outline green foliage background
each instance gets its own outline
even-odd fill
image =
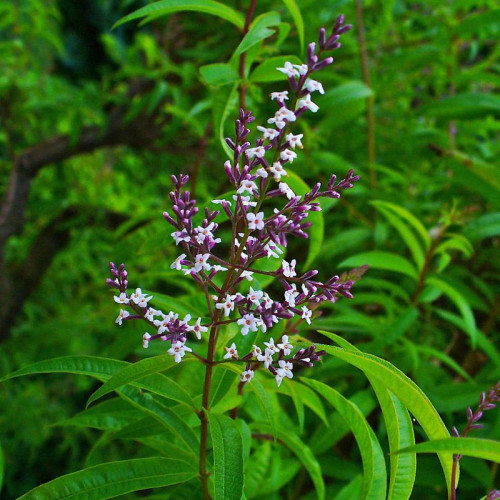
[[[479,393],[498,381],[500,358],[498,351],[500,198],[499,46],[500,12],[495,1],[415,2],[400,0],[362,2],[370,82],[363,76],[357,29],[356,1],[298,1],[258,0],[255,16],[263,15],[263,38],[247,49],[246,102],[261,125],[274,111],[267,95],[287,83],[274,68],[284,60],[304,55],[305,44],[342,12],[356,28],[344,37],[334,65],[320,75],[327,93],[318,100],[320,112],[301,121],[305,148],[291,169],[309,185],[352,168],[363,177],[356,188],[324,209],[324,235],[294,243],[287,252],[304,264],[307,253],[324,276],[367,263],[371,269],[355,287],[355,298],[326,308],[322,317],[300,333],[317,342],[328,343],[316,330],[333,331],[362,350],[388,360],[413,379],[432,401],[449,429],[463,426],[466,406],[476,406]],[[197,199],[208,202],[229,189],[221,166],[226,157],[220,137],[231,133],[238,102],[234,51],[242,41],[238,27],[221,18],[193,12],[177,12],[139,28],[132,22],[110,30],[114,22],[148,2],[112,0],[84,2],[25,0],[0,6],[0,195],[4,197],[16,159],[31,147],[64,133],[75,149],[90,126],[104,134],[118,108],[123,139],[42,167],[32,181],[22,232],[9,238],[4,249],[7,267],[24,266],[38,237],[65,213],[62,227],[68,236],[0,346],[0,373],[5,374],[33,362],[62,355],[94,355],[133,361],[143,358],[140,326],[131,322],[119,328],[114,323],[117,310],[105,285],[109,260],[127,263],[132,286],[160,292],[196,309],[201,303],[194,285],[169,269],[178,252],[160,213],[169,207],[170,174],[191,173]],[[1,498],[11,499],[52,478],[98,462],[150,456],[133,442],[111,440],[100,447],[101,430],[117,430],[126,423],[117,406],[108,421],[86,426],[84,419],[71,420],[96,386],[93,380],[66,375],[49,375],[9,381],[1,385],[0,439],[5,467]],[[362,472],[359,451],[339,415],[329,409],[323,421],[308,407],[294,414],[297,398],[266,383],[273,409],[280,402],[286,409],[278,425],[294,429],[319,459],[329,498],[353,498]],[[260,489],[263,498],[315,498],[306,465],[273,442],[252,443],[253,462],[260,464],[246,477],[247,498]],[[386,432],[374,394],[363,372],[333,357],[306,375],[334,387],[364,414],[381,441]],[[478,498],[499,483],[495,468],[479,459],[462,459],[461,498]],[[414,498],[445,498],[447,487],[435,456],[421,455],[419,459]],[[490,411],[478,436],[499,439],[500,412]],[[375,163],[370,165],[367,113],[372,98],[374,106]],[[250,421],[262,418],[253,393],[248,393],[243,407]],[[245,17],[249,2],[226,2]],[[417,439],[425,438],[419,426],[414,425]],[[372,167],[377,183],[369,180]]]

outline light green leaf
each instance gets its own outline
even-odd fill
[[[300,51],[304,50],[304,41],[305,37],[304,32],[304,22],[299,8],[295,0],[283,0],[283,2],[289,11],[293,19],[296,26],[299,37]]]
[[[287,77],[282,72],[278,72],[276,68],[284,66],[285,62],[289,61],[293,64],[300,64],[301,60],[297,57],[293,55],[287,56],[279,56],[268,58],[258,66],[255,69],[250,76],[250,81],[255,82],[270,82],[283,80]]]
[[[418,273],[412,264],[406,259],[397,254],[381,251],[369,251],[352,256],[343,261],[339,265],[339,267],[354,267],[361,266],[366,264],[375,269],[380,269],[400,273],[408,276],[416,280],[418,279]]]
[[[244,25],[244,19],[242,15],[230,7],[214,0],[162,0],[150,4],[122,18],[113,25],[113,29],[127,22],[144,17],[148,18],[143,22],[149,22],[160,17],[173,13],[183,11],[190,11],[206,13],[212,15],[222,18],[233,24],[242,30]]]
[[[156,308],[166,311],[172,311],[184,316],[188,314],[195,317],[202,317],[206,312],[196,307],[196,302],[192,300],[193,296],[182,296],[178,298],[148,290],[143,290],[143,292],[153,296],[151,303]]]
[[[308,241],[309,247],[307,258],[302,267],[303,269],[307,269],[309,267],[321,250],[324,236],[324,219],[322,210],[317,212],[310,212],[307,220],[313,224],[307,231],[309,235]],[[294,172],[288,169],[287,183],[296,194],[302,196],[312,189]]]
[[[429,357],[437,359],[450,368],[465,379],[472,382],[473,380],[471,376],[454,360],[444,352],[433,348],[429,346],[421,345],[416,345],[415,347],[418,352]]]
[[[410,379],[387,361],[366,353],[348,351],[340,348],[323,345],[317,345],[317,349],[323,349],[328,353],[359,368],[368,376],[379,381],[398,398],[401,402],[416,418],[430,439],[441,439],[450,437],[449,433],[437,411],[422,390]],[[439,457],[449,489],[449,478],[451,477],[452,455],[444,452],[437,452]]]
[[[240,500],[243,492],[244,473],[243,468],[243,443],[239,428],[234,420],[224,415],[209,414],[208,418],[213,447],[214,457],[214,496],[215,500]]]
[[[373,91],[364,83],[360,81],[351,81],[342,84],[326,92],[324,96],[317,100],[322,103],[321,105],[322,109],[329,110],[337,109],[341,106],[348,105],[354,101],[364,100],[373,95]]]
[[[466,331],[470,338],[472,347],[475,348],[477,344],[477,330],[474,315],[470,306],[465,297],[457,291],[457,289],[444,281],[436,277],[430,276],[426,279],[425,283],[438,289],[444,293],[456,306],[459,310],[465,323]]]
[[[224,126],[227,119],[233,110],[236,109],[238,100],[237,83],[236,83],[231,87],[227,86],[215,88],[212,93],[213,99],[212,107],[213,125],[215,137],[219,140],[222,148],[230,160],[233,159],[233,152],[226,143],[225,138]]]
[[[183,461],[160,457],[127,460],[103,464],[92,467],[60,477],[35,488],[18,499],[21,500],[56,500],[60,499],[87,500],[107,499],[132,492],[147,489],[167,486],[188,481],[197,476],[197,471],[192,464]]]
[[[217,366],[213,373],[212,381],[211,386],[209,403],[209,407],[216,405],[227,393],[230,389],[233,384],[236,380],[236,375],[232,370],[228,370],[223,364],[222,366]]]
[[[262,40],[273,35],[274,31],[268,28],[277,25],[281,22],[280,15],[276,12],[272,11],[261,15],[256,18],[251,25],[248,33],[247,33],[234,52],[233,57],[236,57],[245,52]]]
[[[500,112],[500,97],[492,94],[484,93],[465,93],[448,97],[434,101],[421,108],[421,113],[431,116],[443,119],[456,119],[479,118],[491,115],[498,115]]]
[[[2,489],[4,476],[5,471],[4,460],[4,456],[2,448],[0,444],[0,494]]]
[[[123,368],[102,385],[99,389],[92,394],[88,400],[87,407],[96,400],[124,385],[137,381],[148,375],[155,374],[175,365],[171,355],[164,355],[145,359],[127,366]],[[165,382],[162,396],[175,401],[194,407],[194,403],[189,393],[170,377]]]
[[[216,64],[211,64],[200,67],[199,71],[205,83],[209,85],[224,85],[236,82],[240,79],[237,71],[232,65],[223,63],[214,63]]]
[[[477,438],[450,437],[445,439],[433,440],[420,443],[416,445],[399,450],[397,453],[431,453],[448,452],[467,456],[480,458],[498,463],[500,463],[500,442],[492,440]]]
[[[387,474],[385,464],[384,454],[376,437],[360,410],[346,398],[337,391],[322,382],[310,379],[302,378],[301,381],[312,387],[332,405],[341,415],[352,431],[357,442],[361,455],[364,473],[363,478],[363,499],[369,499],[378,500],[385,497],[386,493],[386,484]]]

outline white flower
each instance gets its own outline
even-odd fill
[[[206,237],[208,236],[216,243],[220,243],[221,239],[219,238],[215,239],[213,234],[212,231],[216,229],[216,224],[212,221],[206,228],[199,226],[198,227],[194,229],[196,239],[199,244],[203,244]]]
[[[224,355],[224,359],[235,358],[233,359],[238,359],[238,355],[235,343],[233,342],[231,346],[228,348],[229,347],[224,347],[225,351],[226,349],[226,354]]]
[[[310,79],[308,79],[306,83],[306,87],[309,92],[319,91],[320,94],[324,94],[325,92],[323,87],[321,83],[317,81]]]
[[[308,71],[308,67],[306,64],[302,64],[300,65],[294,64],[293,66],[299,71],[300,75],[305,75]]]
[[[181,261],[185,259],[186,258],[186,254],[182,254],[171,264],[170,268],[172,269],[181,270],[182,268],[182,266]]]
[[[196,322],[193,326],[188,325],[188,331],[193,331],[195,334],[198,340],[202,339],[201,338],[201,333],[207,332],[208,328],[204,326],[201,325],[201,318],[198,318]]]
[[[278,368],[277,373],[275,376],[275,379],[278,387],[280,387],[282,381],[284,376],[283,370],[279,369]]]
[[[311,322],[312,311],[310,310],[305,306],[303,306],[302,309],[303,313],[302,314],[302,319],[305,319],[308,324],[309,324],[310,326]]]
[[[295,134],[290,133],[286,135],[286,139],[292,149],[293,149],[297,146],[302,149],[303,147],[301,140],[303,136],[303,134],[293,135]]]
[[[246,383],[251,381],[254,376],[254,371],[250,369],[248,370],[246,370],[241,374],[240,381]]]
[[[282,176],[287,176],[287,172],[286,171],[283,167],[280,162],[274,162],[270,170],[274,177],[275,182],[276,181],[280,181]]]
[[[284,360],[280,360],[279,363],[280,368],[281,369],[277,370],[282,372],[282,377],[293,378],[293,371],[292,373],[293,368],[293,364]]]
[[[251,195],[253,191],[257,191],[257,186],[254,181],[248,180],[243,180],[240,185],[239,189],[237,190],[237,194],[242,194],[243,192],[247,192]]]
[[[253,349],[252,353],[253,357],[257,358],[258,356],[262,355],[262,351],[259,346],[253,345]]]
[[[296,276],[295,268],[296,264],[296,259],[294,259],[289,263],[285,260],[282,261],[282,263],[283,275],[287,277],[291,278]]]
[[[279,184],[279,188],[282,193],[286,195],[287,198],[291,200],[291,199],[295,197],[295,194],[291,188],[284,182],[280,182]]]
[[[152,299],[152,296],[148,297],[147,298],[145,294],[143,294],[140,288],[137,288],[135,292],[132,294],[130,298],[133,302],[141,307],[145,307],[147,306],[147,302]]]
[[[293,348],[293,347],[288,341],[288,337],[287,335],[283,335],[282,338],[282,343],[277,345],[279,346],[278,347],[284,351],[284,355],[287,356],[288,356]]]
[[[290,161],[291,164],[297,156],[297,154],[293,151],[288,149],[284,149],[286,150],[281,151],[280,156],[281,160],[286,161]]]
[[[186,350],[188,352],[192,352],[192,349],[186,346],[182,342],[178,341],[174,344],[172,344],[172,346],[167,352],[174,357],[176,363],[180,363],[185,354]]]
[[[190,242],[191,238],[190,237],[185,230],[181,231],[177,231],[170,234],[174,239],[177,245],[182,242]]]
[[[144,316],[147,320],[152,321],[154,321],[154,316],[163,314],[162,312],[153,308],[149,307]]]
[[[246,279],[250,282],[253,281],[253,272],[251,271],[243,271],[240,276],[242,278]]]
[[[263,158],[265,155],[266,149],[262,146],[257,146],[259,147],[247,149],[246,152],[248,158],[252,158],[255,156],[258,158]]]
[[[254,202],[250,201],[250,196],[240,196],[241,202],[244,207],[249,207],[247,206],[255,207],[257,204],[257,202]],[[238,196],[237,195],[233,195],[233,197],[236,201],[238,198]]]
[[[206,253],[204,254],[199,254],[195,256],[195,260],[194,271],[197,272],[201,271],[202,269],[210,271],[209,270],[211,269],[211,265],[207,263],[210,256],[210,253]]]
[[[212,270],[215,270],[217,272],[221,271],[225,271],[229,270],[227,268],[220,265],[213,265],[212,268]]]
[[[122,324],[122,320],[130,316],[130,313],[128,311],[120,309],[120,312],[118,316],[114,322],[121,326]]]
[[[261,354],[257,356],[257,360],[263,363],[266,369],[268,369],[270,365],[272,365],[273,361],[273,357],[274,351],[270,349],[266,348],[264,355]]]
[[[284,296],[290,307],[295,307],[295,299],[299,294],[296,290],[296,284],[291,284],[292,288],[289,290],[285,291]]]
[[[274,301],[271,298],[267,292],[264,292],[262,297],[264,304],[265,308],[269,308],[273,306]]]
[[[251,230],[256,230],[254,229],[260,230],[264,228],[264,212],[260,212],[256,214],[252,213],[248,213],[247,216],[248,224],[248,228]]]
[[[251,301],[254,304],[258,306],[260,305],[260,300],[263,296],[264,294],[261,290],[256,291],[251,287],[250,286],[249,292],[247,296],[247,299]]]
[[[264,179],[268,177],[268,173],[266,169],[262,167],[255,172],[259,177],[264,178]]]
[[[277,70],[285,74],[290,77],[299,76],[299,73],[290,62],[286,61],[283,68],[277,68]]]
[[[116,303],[123,304],[129,304],[129,298],[128,298],[126,293],[125,292],[121,292],[119,296],[120,297],[114,296],[114,300]]]
[[[279,258],[279,254],[282,254],[283,252],[279,247],[272,243],[268,243],[264,246],[263,250],[266,252],[267,258],[273,257],[275,258]]]
[[[149,346],[149,340],[151,337],[151,335],[150,334],[146,332],[143,336],[143,348],[148,348]]]
[[[217,204],[221,204],[225,203],[229,206],[233,205],[231,204],[233,203],[227,200],[221,199],[215,199],[217,200],[212,200],[211,203]]]
[[[240,318],[237,322],[238,325],[242,326],[241,330],[241,334],[245,336],[249,333],[249,331],[253,332],[257,331],[257,328],[256,319],[253,314],[247,314]]]
[[[223,302],[215,304],[217,309],[223,309],[225,317],[229,316],[230,312],[234,310],[234,299],[235,297],[231,295],[227,295]]]
[[[269,342],[265,342],[263,343],[267,346],[266,353],[268,349],[272,354],[279,352],[280,349],[275,345],[274,340],[272,337],[269,340]]]
[[[261,126],[257,126],[257,129],[262,132],[263,132],[264,136],[263,135],[264,139],[267,139],[272,140],[279,136],[279,131],[276,130],[271,128],[266,128]]]
[[[319,108],[318,105],[311,101],[311,97],[308,93],[304,98],[299,101],[298,106],[299,108],[306,107],[311,111],[316,113]]]
[[[283,91],[281,92],[273,92],[269,95],[271,95],[271,100],[279,100],[281,101],[288,100],[288,91]]]
[[[276,112],[273,118],[268,119],[268,123],[274,123],[280,129],[285,127],[287,121],[290,122],[295,121],[296,119],[295,113],[283,106]]]

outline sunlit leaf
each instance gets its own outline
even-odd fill
[[[261,15],[256,18],[251,25],[249,31],[245,36],[234,52],[233,57],[238,56],[242,53],[245,52],[260,41],[273,35],[274,31],[268,28],[278,25],[281,22],[279,14],[276,12],[271,11]]]

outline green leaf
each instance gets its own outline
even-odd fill
[[[250,76],[250,81],[255,82],[270,82],[279,81],[285,79],[287,76],[275,69],[284,66],[285,62],[289,61],[293,64],[300,64],[301,60],[297,57],[293,55],[287,56],[279,56],[268,58],[258,66],[255,69]]]
[[[35,488],[18,499],[21,500],[56,500],[60,499],[85,500],[94,500],[111,498],[131,492],[152,488],[162,487],[189,481],[197,476],[197,472],[192,463],[160,457],[127,460],[103,464],[92,467],[60,477]]]
[[[470,306],[465,297],[457,291],[457,289],[439,278],[430,276],[426,279],[425,283],[438,289],[444,293],[456,306],[459,310],[465,323],[466,331],[470,338],[472,347],[475,348],[477,344],[477,330],[474,315]]]
[[[164,355],[145,359],[127,366],[122,369],[114,375],[107,381],[96,391],[91,395],[87,402],[87,406],[98,399],[124,385],[137,381],[148,375],[155,374],[175,365],[171,355]],[[175,401],[194,407],[193,400],[187,391],[170,377],[165,382],[162,396]]]
[[[307,258],[302,267],[304,269],[308,268],[320,252],[322,247],[324,235],[324,219],[322,210],[317,212],[310,212],[307,220],[313,224],[307,231],[309,235],[308,241],[309,247]],[[302,196],[312,189],[294,172],[288,169],[287,183],[296,194]]]
[[[201,75],[206,84],[211,85],[224,85],[236,82],[239,80],[239,76],[236,70],[232,65],[223,63],[216,63],[203,66],[199,69]]]
[[[450,437],[449,433],[437,411],[428,398],[416,384],[398,369],[388,362],[375,356],[359,352],[350,352],[340,348],[323,345],[317,345],[317,349],[323,349],[328,353],[359,368],[368,376],[378,380],[399,399],[402,403],[416,418],[430,439],[441,439]],[[450,488],[449,480],[453,461],[451,453],[438,452],[438,456],[441,463],[448,486]]]
[[[364,83],[358,80],[344,83],[326,92],[324,96],[318,98],[318,102],[322,102],[321,107],[327,110],[332,110],[337,109],[341,106],[345,106],[350,104],[354,101],[363,100],[373,95],[373,91]]]
[[[236,83],[231,87],[227,86],[215,88],[212,93],[213,99],[212,109],[213,121],[213,125],[215,137],[219,140],[222,147],[228,158],[233,159],[233,152],[226,143],[225,138],[224,125],[231,112],[237,107],[238,98],[237,83]]]
[[[0,444],[0,493],[1,493],[5,471],[4,456],[2,448]]]
[[[190,314],[191,316],[200,317],[204,316],[205,312],[196,307],[196,303],[193,299],[193,296],[182,296],[178,298],[148,290],[143,290],[143,292],[152,295],[151,303],[154,304],[155,308],[161,309],[165,311],[173,311],[179,314],[184,315]]]
[[[301,381],[312,387],[332,405],[341,415],[352,431],[357,442],[361,455],[364,473],[363,478],[363,499],[369,499],[378,500],[385,497],[386,493],[386,482],[387,474],[385,464],[384,454],[376,437],[363,415],[357,407],[337,391],[322,382],[310,379],[302,378]]]
[[[500,97],[492,94],[484,93],[464,93],[439,100],[429,103],[421,108],[421,113],[431,116],[443,119],[465,119],[485,117],[489,115],[498,115],[500,112]]]
[[[370,266],[370,268],[379,269],[400,273],[408,276],[416,280],[418,279],[418,273],[412,264],[406,259],[397,254],[383,251],[369,251],[352,256],[343,261],[339,265],[339,267],[358,267],[366,264]]]
[[[214,0],[162,0],[148,5],[122,18],[113,25],[113,29],[127,22],[144,17],[148,18],[144,22],[149,22],[160,17],[173,13],[183,11],[190,11],[206,13],[212,15],[222,18],[233,24],[242,30],[244,26],[244,19],[242,15],[230,7]]]
[[[274,30],[269,29],[269,27],[278,25],[281,21],[279,14],[276,12],[272,11],[261,15],[256,18],[251,25],[248,33],[247,33],[234,52],[233,57],[236,57],[245,52],[262,40],[271,36],[274,34]]]
[[[305,36],[304,31],[304,22],[299,8],[295,0],[283,0],[283,2],[289,11],[293,19],[296,26],[299,38],[300,50],[302,52],[304,45]]]
[[[477,438],[452,437],[444,439],[426,441],[410,447],[404,448],[395,453],[433,453],[448,452],[467,456],[480,458],[498,463],[500,463],[500,442],[492,440]]]
[[[224,415],[209,414],[208,418],[214,454],[214,498],[217,500],[240,500],[243,492],[243,482],[244,477],[243,468],[243,444],[241,434],[238,426],[234,420]]]
[[[416,345],[415,347],[417,351],[428,357],[432,357],[437,359],[450,368],[465,379],[472,382],[473,380],[471,376],[454,360],[444,352],[433,348],[429,346],[421,345]]]
[[[236,380],[235,374],[232,370],[228,370],[226,366],[217,366],[213,374],[211,386],[209,403],[209,407],[216,405],[227,393]]]

